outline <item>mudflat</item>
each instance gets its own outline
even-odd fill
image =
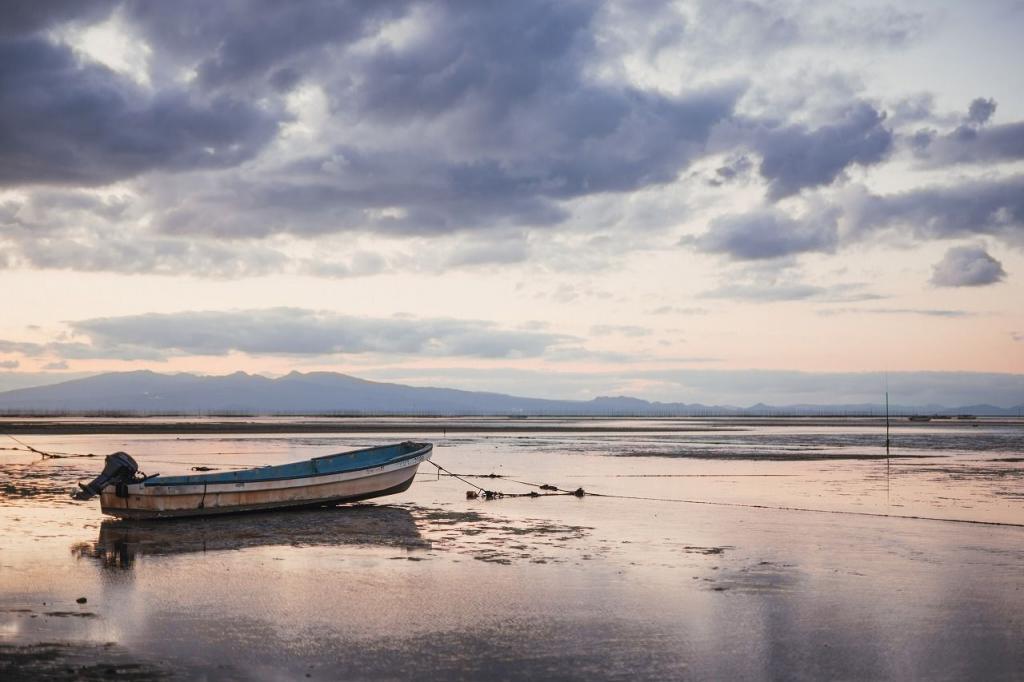
[[[217,418],[178,424],[168,417],[154,431],[127,430],[139,421],[111,419],[16,432],[27,445],[65,457],[44,459],[23,449],[0,450],[0,672],[3,678],[465,679],[470,678],[673,679],[1021,679],[1024,656],[1024,422],[1009,420],[894,425],[889,460],[879,420],[547,420],[447,420],[425,420],[362,419],[357,430],[312,429],[320,420],[274,419],[272,432],[251,431]],[[66,494],[76,481],[96,475],[107,452],[126,450],[150,473],[185,473],[195,466],[221,469],[279,463],[407,438],[433,440],[437,463],[466,477],[464,482],[424,466],[410,491],[372,503],[320,510],[138,523],[104,519],[95,504],[73,502]],[[467,500],[470,485],[508,493],[542,492],[541,484],[588,494]]]

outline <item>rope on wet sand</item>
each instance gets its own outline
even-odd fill
[[[526,493],[508,493],[486,489],[468,480],[462,475],[456,474],[446,469],[440,465],[430,460],[425,461],[437,468],[438,472],[457,479],[475,489],[467,492],[467,498],[474,499],[481,497],[486,500],[498,499],[508,497],[534,497],[572,495],[582,497],[585,493],[581,487],[575,491],[562,490],[554,486],[527,483],[513,479],[506,479],[514,482],[542,489],[549,492],[541,493],[533,491]],[[492,473],[488,478],[505,478]]]
[[[780,506],[693,499],[634,496],[589,492],[581,488],[571,491],[547,484],[540,484],[517,480],[504,475],[494,474],[479,475],[467,474],[455,474],[435,463],[430,461],[440,472],[453,477],[477,489],[481,495],[466,495],[473,499],[482,495],[485,500],[499,499],[505,497],[573,496],[580,498],[586,496],[613,499],[687,504],[782,511],[855,516],[896,519],[919,520],[1004,527],[1024,527],[1024,523],[1020,523],[947,518],[911,515],[889,514],[878,512],[864,512],[849,510],[833,510],[787,506]],[[552,492],[541,494],[535,492],[515,494],[488,491],[465,479],[472,477],[502,479]]]
[[[29,445],[9,434],[3,434],[16,442],[23,447],[10,447],[0,448],[0,450],[27,452],[31,452],[39,455],[44,459],[97,458],[94,453],[78,453],[55,451],[44,451]],[[271,466],[267,464],[237,464],[181,461],[177,460],[163,460],[146,458],[146,463],[159,463],[177,465],[191,465],[191,471],[211,471],[220,468],[247,469]]]
[[[63,456],[69,456],[67,455],[59,455],[42,451],[35,448],[22,441],[10,434],[5,433],[3,434],[20,445],[23,449],[40,455],[44,458],[59,458]],[[18,448],[5,448],[11,450],[18,450]]]

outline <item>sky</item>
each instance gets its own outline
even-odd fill
[[[1024,10],[1021,0],[964,2],[520,1],[100,2],[5,2],[0,37],[0,390],[99,373],[140,369],[213,374],[337,371],[373,379],[572,399],[624,394],[663,401],[836,403],[881,396],[886,379],[895,394],[935,403],[1024,404]]]

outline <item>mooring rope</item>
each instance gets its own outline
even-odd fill
[[[23,447],[24,449],[38,454],[45,458],[53,458],[54,455],[37,449],[18,439],[12,435],[5,433],[2,435],[4,435],[11,439]],[[4,448],[10,450],[15,450],[18,448]]]
[[[192,470],[199,471],[207,471],[217,468],[227,468],[244,469],[271,466],[267,464],[237,463],[231,463],[217,462],[219,463],[152,459],[146,458],[144,463],[159,463],[175,465],[190,465]],[[28,452],[39,454],[45,459],[94,458],[99,456],[92,453],[78,453],[55,451],[44,451],[29,445],[9,434],[3,434],[24,447],[4,447],[0,450]]]
[[[504,475],[494,474],[479,475],[467,474],[457,475],[430,461],[439,470],[481,491],[484,499],[490,500],[508,497],[573,496],[580,498],[585,496],[612,499],[674,503],[770,510],[897,519],[919,520],[1008,527],[1024,527],[1024,523],[990,521],[881,513],[882,512],[865,512],[850,510],[834,510],[786,506],[764,505],[760,504],[693,499],[634,496],[589,492],[580,487],[572,491],[548,484],[541,484],[517,480]],[[552,492],[543,494],[533,493],[518,494],[489,491],[467,480],[470,477],[502,479]]]
[[[506,479],[514,482],[539,488],[548,491],[544,493],[531,492],[527,493],[508,493],[486,489],[478,485],[430,460],[425,460],[441,472],[462,482],[477,490],[467,492],[467,498],[474,499],[481,496],[487,500],[497,499],[507,497],[533,497],[571,495],[581,496],[584,494],[582,488],[575,491],[562,490],[552,486],[526,483],[512,479]],[[502,478],[497,475],[490,475],[489,478]]]

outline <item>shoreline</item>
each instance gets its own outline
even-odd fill
[[[829,427],[884,428],[886,421],[879,417],[602,417],[539,417],[521,418],[502,416],[421,417],[395,416],[367,417],[363,416],[339,417],[313,415],[214,417],[190,416],[69,416],[39,416],[0,417],[0,434],[25,435],[166,434],[213,434],[228,433],[251,434],[322,433],[396,433],[409,432],[429,434],[467,433],[707,433],[737,431],[766,426],[791,427]],[[987,427],[1019,427],[1024,423],[1021,419],[1001,417],[923,422],[909,421],[905,416],[891,419],[890,427],[901,429],[964,428],[970,425],[983,425]],[[613,424],[624,420],[656,423],[637,425]]]

